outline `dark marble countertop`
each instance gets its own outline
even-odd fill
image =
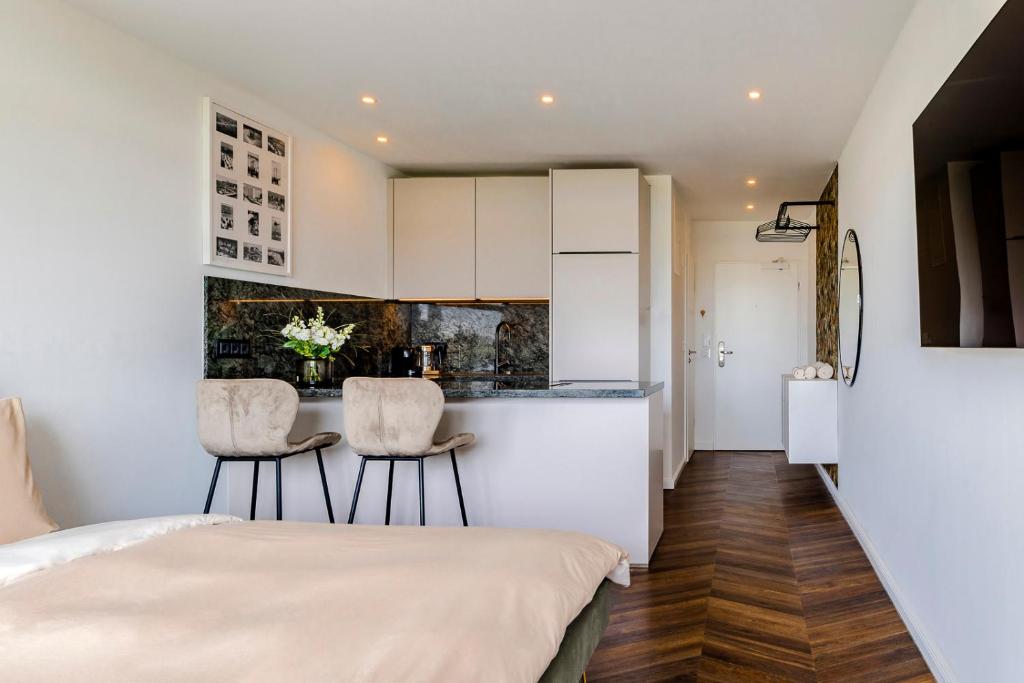
[[[662,390],[663,382],[560,382],[550,383],[547,377],[504,376],[500,377],[470,376],[456,376],[436,378],[447,399],[500,398],[644,398]],[[301,398],[337,398],[342,396],[342,387],[324,387],[320,388],[296,387]]]

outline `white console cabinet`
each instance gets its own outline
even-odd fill
[[[837,381],[833,379],[798,380],[791,375],[782,375],[782,428],[784,448],[790,463],[811,463],[830,464],[838,462],[838,444]]]

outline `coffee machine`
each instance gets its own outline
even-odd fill
[[[390,361],[387,373],[389,377],[422,377],[421,353],[418,348],[411,347],[395,346],[390,353]]]
[[[418,346],[422,376],[427,377],[436,377],[441,374],[446,354],[446,345],[442,342],[430,342]]]

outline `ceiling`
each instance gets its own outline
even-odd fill
[[[914,0],[377,0],[69,0],[77,6],[204,69],[251,90],[347,144],[407,173],[526,171],[557,166],[638,165],[647,173],[669,173],[677,180],[693,219],[768,219],[781,201],[817,198]],[[366,92],[379,98],[372,108],[359,102]],[[751,88],[764,92],[760,102],[747,99]],[[554,105],[541,105],[541,93],[554,94]],[[756,188],[745,185],[748,176],[759,179]],[[375,141],[380,134],[390,137],[386,145]]]

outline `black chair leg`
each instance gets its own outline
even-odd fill
[[[321,450],[319,448],[315,450],[323,489],[325,501],[329,518],[329,522],[333,524],[335,522],[333,510],[330,498],[329,490],[322,458]]]
[[[222,458],[218,457],[215,466],[204,510],[204,514],[208,514],[210,510],[222,462]]]
[[[360,467],[350,509],[350,513],[348,519],[348,525],[353,523],[362,482],[366,463],[366,459],[364,456],[361,461]]]
[[[281,471],[282,465],[282,460],[279,456],[276,460],[276,518],[278,521],[282,520],[282,475]]]
[[[424,458],[420,457],[418,460],[419,480],[419,492],[420,514],[420,526],[425,526],[425,500],[424,477]]]
[[[458,471],[456,459],[455,450],[451,448],[450,454],[454,475],[457,491],[463,525],[468,527],[468,522],[464,502],[459,473]]]
[[[387,494],[385,526],[390,524],[393,483],[395,460],[390,460],[389,465],[388,483]]]
[[[251,498],[250,520],[254,520],[255,518],[257,499],[258,483],[260,461],[254,459],[253,464],[253,474]]]

